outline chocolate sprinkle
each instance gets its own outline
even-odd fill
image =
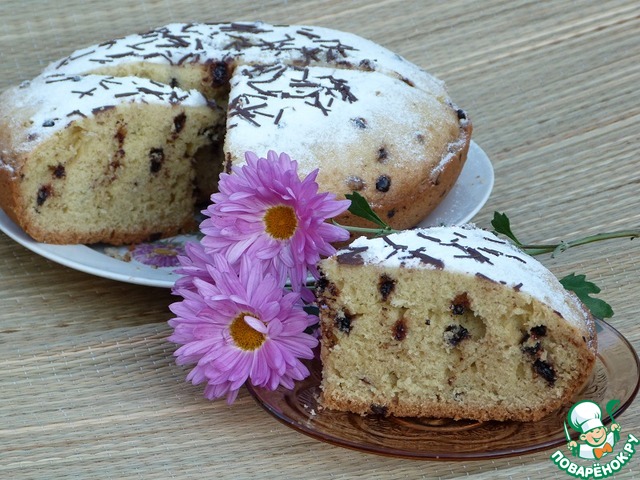
[[[359,254],[369,249],[367,247],[363,247],[353,248],[349,247],[347,253],[343,253],[337,256],[337,261],[339,264],[354,265],[360,265],[364,264],[364,260]]]

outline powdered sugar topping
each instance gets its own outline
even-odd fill
[[[174,65],[185,65],[191,63],[212,64],[223,61],[233,61],[239,64],[278,62],[297,66],[322,65],[337,68],[351,68],[366,71],[380,71],[426,91],[445,96],[444,84],[423,70],[382,46],[353,34],[326,28],[296,25],[271,25],[260,22],[239,22],[218,24],[191,23],[185,24],[171,24],[145,33],[130,35],[79,50],[64,58],[49,65],[44,73],[84,74],[129,63],[145,62]]]
[[[59,74],[37,78],[24,87],[16,87],[20,90],[14,97],[15,108],[34,112],[30,119],[30,126],[26,131],[26,143],[22,148],[28,148],[31,142],[39,141],[66,127],[74,121],[92,116],[125,103],[174,104],[183,104],[187,106],[207,105],[207,100],[197,91],[188,92],[142,78],[122,77],[117,78],[97,75],[73,76]]]
[[[421,134],[409,127],[406,132],[393,131],[394,141],[408,149],[414,148],[413,155],[407,155],[407,168],[411,167],[411,161],[423,162],[424,146],[415,140],[420,135],[424,143],[429,142],[429,131],[425,126],[447,116],[450,107],[442,103],[439,98],[408,86],[399,80],[377,72],[367,72],[314,66],[298,67],[279,64],[239,66],[231,80],[231,93],[227,125],[227,144],[234,145],[234,151],[285,151],[299,162],[301,173],[307,173],[316,168],[320,168],[329,148],[336,152],[345,152],[368,132],[377,132],[379,142],[389,131],[388,121],[402,112],[403,124],[424,129]],[[370,159],[362,155],[351,155],[350,171],[359,171],[370,163]],[[420,109],[411,108],[416,103],[421,105]],[[332,165],[334,170],[341,165]]]
[[[570,305],[567,293],[554,275],[538,261],[520,251],[511,244],[486,231],[469,226],[437,227],[405,231],[385,237],[370,239],[363,237],[356,240],[347,248],[336,253],[339,263],[353,264],[358,263],[394,267],[440,269],[476,276],[481,279],[510,287],[530,295],[546,304],[569,321],[575,321],[576,310],[575,305]]]

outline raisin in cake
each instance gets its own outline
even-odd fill
[[[322,404],[327,408],[364,414],[383,413],[387,415],[500,420],[535,421],[568,403],[589,377],[595,363],[597,342],[593,318],[575,295],[565,290],[552,273],[535,260],[488,232],[469,226],[413,230],[374,239],[360,238],[334,256],[321,262],[322,277],[317,288],[322,334],[321,358],[323,363]]]
[[[412,227],[438,205],[454,184],[466,160],[472,128],[465,112],[454,105],[441,81],[391,51],[355,35],[319,27],[275,25],[259,23],[173,24],[144,33],[131,35],[84,48],[50,64],[26,89],[13,89],[4,95],[0,123],[13,131],[0,138],[0,189],[23,192],[0,195],[0,206],[38,241],[65,243],[87,241],[122,242],[140,238],[141,231],[165,236],[172,235],[198,201],[206,201],[216,188],[218,174],[243,163],[246,150],[264,156],[268,150],[284,151],[298,161],[301,175],[318,168],[320,188],[340,196],[355,190],[365,197],[380,216],[397,229]],[[206,147],[190,143],[184,154],[185,175],[193,184],[192,189],[172,189],[169,200],[177,203],[165,215],[175,217],[168,228],[159,222],[153,229],[130,229],[124,225],[138,222],[134,218],[111,224],[105,216],[104,235],[88,237],[71,227],[64,236],[56,225],[66,210],[42,207],[86,202],[86,195],[75,196],[85,185],[61,189],[62,181],[52,182],[46,172],[63,162],[70,181],[76,151],[86,150],[90,138],[102,145],[113,144],[116,137],[130,144],[129,133],[138,131],[124,122],[108,124],[101,112],[135,97],[105,98],[102,85],[110,86],[109,79],[120,79],[125,85],[146,84],[149,96],[164,101],[166,114],[163,122],[170,124],[176,116],[169,91],[206,99],[213,113],[209,124],[200,124],[196,135],[208,138]],[[83,169],[93,169],[93,177],[102,175],[99,185],[111,182],[125,208],[120,215],[142,215],[149,210],[146,202],[139,206],[140,198],[153,198],[157,183],[152,173],[134,188],[97,161],[94,167],[82,160]],[[31,132],[40,119],[54,110],[65,110],[69,101],[88,118],[69,117],[70,121],[55,123],[71,130],[82,119],[82,136],[61,133],[51,136]],[[50,149],[68,154],[50,160],[39,177],[31,176],[27,182],[20,172],[44,161],[38,152]],[[174,147],[173,131],[161,143],[158,135],[147,148],[166,151]],[[79,89],[67,79],[91,77],[98,86]],[[86,214],[95,218],[103,213],[92,205],[103,200],[103,196],[86,206]],[[35,96],[48,97],[48,102],[31,102],[25,113],[15,114]],[[68,86],[63,95],[50,95],[53,84]],[[359,224],[347,211],[338,221]],[[147,116],[160,123],[158,108]],[[68,227],[76,221],[71,216],[62,222]],[[62,136],[72,144],[54,144]],[[143,110],[148,101],[133,102]],[[97,106],[97,98],[106,100]],[[125,96],[127,91],[113,92]]]

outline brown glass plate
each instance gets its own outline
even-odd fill
[[[316,439],[340,446],[377,454],[407,458],[431,460],[462,460],[485,459],[524,454],[565,445],[567,441],[563,425],[569,406],[537,422],[528,423],[512,422],[483,422],[463,420],[458,421],[441,419],[368,416],[318,409],[319,386],[321,379],[321,365],[318,356],[307,364],[312,374],[306,379],[297,383],[293,391],[281,388],[274,391],[248,386],[248,390],[260,405],[284,424]],[[626,339],[605,321],[597,321],[599,350],[594,374],[583,390],[575,398],[575,402],[588,399],[597,402],[604,412],[606,403],[614,398],[620,400],[619,408],[613,413],[615,420],[633,402],[640,384],[640,366],[636,352]],[[611,423],[610,418],[606,418],[604,423]]]

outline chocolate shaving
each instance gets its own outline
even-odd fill
[[[506,254],[508,255],[505,255],[509,258],[511,258],[520,261],[520,262],[525,264],[527,263],[526,260],[523,259],[517,256],[513,255]]]
[[[68,117],[74,116],[75,115],[79,116],[83,118],[87,118],[88,117],[79,110],[75,110],[65,115]]]
[[[104,106],[98,107],[93,109],[91,113],[95,115],[111,109],[115,108],[115,105],[106,105]]]
[[[440,260],[423,253],[425,247],[420,247],[419,249],[413,250],[409,252],[412,256],[419,259],[422,263],[427,264],[433,265],[437,269],[444,269],[444,261]]]
[[[418,232],[416,235],[421,238],[440,244],[443,242],[439,239],[438,238],[426,235],[421,232]]]
[[[301,30],[297,30],[296,33],[304,36],[310,39],[317,39],[321,38],[319,35],[312,33],[303,29],[299,29]]]
[[[478,271],[475,275],[477,277],[488,281],[492,283],[499,283]]]
[[[220,30],[224,32],[232,32],[230,31],[249,33],[266,33],[273,32],[273,30],[266,30],[261,28],[254,24],[248,24],[232,23],[227,26],[221,26]]]
[[[274,124],[279,125],[279,123],[282,117],[284,110],[285,109],[280,109],[280,110],[276,117],[275,116]]]
[[[122,85],[122,82],[117,81],[112,78],[114,77],[111,77],[103,79],[99,82],[99,84],[103,89],[108,90],[109,90],[109,88],[107,84]]]
[[[70,92],[73,93],[78,94],[80,99],[81,99],[86,96],[93,96],[93,93],[96,89],[96,87],[93,88],[87,91],[76,91],[74,90]]]
[[[364,264],[364,260],[359,254],[363,252],[368,250],[368,247],[349,247],[348,249],[349,251],[341,254],[337,256],[337,261],[339,264],[354,265],[360,265]]]
[[[144,87],[139,87],[137,88],[140,93],[152,95],[157,97],[160,99],[164,98],[165,93],[161,91],[152,90],[148,88]]]
[[[141,48],[141,45],[146,45],[154,42],[156,40],[154,39],[150,39],[152,40],[148,40],[129,45],[125,45],[128,47],[134,50],[144,51],[144,48]]]

